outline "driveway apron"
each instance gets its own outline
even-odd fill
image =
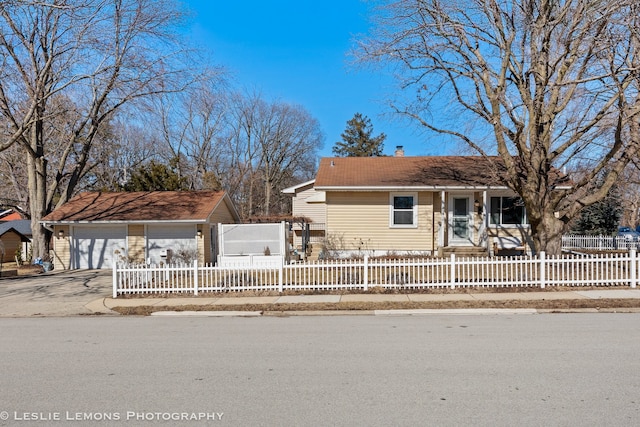
[[[45,316],[65,316],[91,314],[96,313],[85,306],[98,299],[110,296],[112,287],[110,270],[75,270],[71,271],[51,272],[38,275],[0,278],[0,317]],[[105,312],[109,311],[105,307]]]

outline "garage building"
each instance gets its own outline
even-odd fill
[[[112,268],[114,261],[143,262],[157,263],[171,261],[171,258],[184,260],[197,257],[200,262],[214,262],[217,254],[216,241],[216,224],[221,223],[238,223],[239,216],[227,194],[222,191],[154,191],[150,192],[86,192],[80,194],[45,217],[41,222],[53,232],[53,260],[55,269],[95,269]]]

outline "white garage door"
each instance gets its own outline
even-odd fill
[[[160,226],[156,225],[151,225],[147,227],[148,245],[148,253],[151,263],[156,263],[163,262],[166,260],[162,256],[167,250],[171,250],[174,254],[181,253],[191,254],[195,257],[197,248],[196,243],[196,226],[192,224],[186,225],[164,225]]]
[[[112,268],[113,262],[117,257],[113,252],[117,250],[121,252],[126,251],[126,226],[93,226],[89,227],[74,227],[74,258],[76,268],[85,269],[103,269]]]

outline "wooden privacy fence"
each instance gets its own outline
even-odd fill
[[[135,265],[115,263],[113,270],[113,298],[125,294],[199,293],[206,292],[271,291],[283,292],[287,290],[313,291],[318,290],[368,290],[373,287],[392,288],[411,290],[431,288],[485,287],[607,286],[624,285],[636,288],[638,279],[638,260],[636,249],[627,252],[596,255],[546,256],[544,252],[532,257],[504,257],[468,258],[456,257],[454,253],[448,258],[427,258],[396,260],[363,258],[359,260],[339,260],[285,265],[282,261],[278,266],[250,266],[222,267],[207,265],[200,266],[196,261],[191,265]]]

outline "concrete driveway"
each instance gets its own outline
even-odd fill
[[[76,270],[67,271],[53,272],[30,276],[0,278],[0,317],[47,316],[64,316],[88,314],[93,314],[97,312],[112,313],[108,308],[95,305],[112,294],[112,270]]]

